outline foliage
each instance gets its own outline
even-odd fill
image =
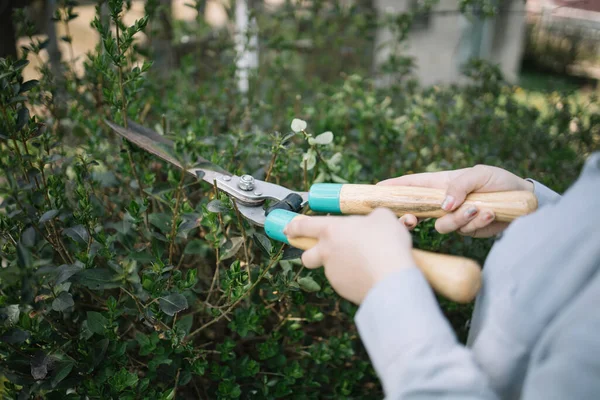
[[[1,274],[0,279],[0,372],[4,376],[3,397],[13,399],[37,395],[50,399],[92,398],[153,399],[198,398],[379,398],[382,392],[352,320],[356,307],[336,296],[321,271],[304,270],[295,253],[266,237],[261,230],[240,219],[232,202],[225,195],[115,137],[103,122],[104,117],[125,125],[129,118],[174,138],[181,159],[192,160],[200,154],[236,174],[246,173],[299,190],[322,181],[368,183],[407,173],[465,167],[480,163],[496,165],[539,180],[562,192],[577,176],[585,156],[598,147],[599,116],[594,98],[584,105],[559,92],[545,96],[545,112],[519,100],[521,88],[507,84],[494,66],[475,60],[464,69],[471,82],[466,86],[420,87],[408,79],[381,89],[360,73],[348,73],[333,81],[307,80],[303,67],[284,62],[293,51],[280,41],[266,48],[267,65],[261,65],[256,81],[265,83],[246,97],[236,91],[234,70],[225,67],[214,70],[210,79],[202,78],[196,52],[182,55],[179,68],[157,78],[137,38],[146,34],[148,18],[127,26],[121,20],[122,0],[108,1],[113,30],[99,16],[92,24],[102,38],[97,50],[87,56],[83,74],[76,75],[71,62],[65,63],[65,80],[53,75],[47,64],[42,65],[40,81],[22,81],[27,60],[0,60],[0,211]],[[484,259],[492,241],[436,234],[430,220],[414,231],[415,247]],[[439,299],[458,335],[463,339],[470,309]],[[343,23],[371,26],[360,16],[347,12]],[[69,2],[57,17],[66,25],[74,15]],[[308,10],[317,24],[323,13],[333,19],[330,8]],[[28,52],[35,54],[46,51],[44,43],[35,41]],[[291,16],[284,13],[278,21],[289,25]],[[58,104],[57,92],[67,97]]]

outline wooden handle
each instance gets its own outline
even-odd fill
[[[434,291],[452,301],[459,303],[469,303],[475,298],[481,286],[481,268],[475,261],[467,258],[456,256],[433,253],[417,249],[413,249],[412,254],[417,266],[422,272]],[[292,238],[288,239],[291,245],[302,250],[307,250],[313,247],[317,244],[317,239],[303,237],[305,238]]]
[[[384,186],[356,184],[343,184],[339,193],[339,207],[342,214],[368,214],[376,208],[381,207],[388,208],[399,216],[409,213],[421,218],[438,218],[446,214],[441,205],[445,197],[445,191],[440,189],[403,186]],[[506,192],[473,193],[467,196],[464,205],[475,205],[480,209],[484,208],[494,210],[496,221],[505,222],[510,222],[519,217],[531,213],[537,209],[537,199],[533,193],[526,191],[504,191]]]

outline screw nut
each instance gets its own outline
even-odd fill
[[[253,177],[250,175],[241,175],[240,179],[238,184],[239,188],[245,191],[250,191],[254,189],[254,185],[255,181]]]

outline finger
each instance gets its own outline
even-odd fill
[[[465,236],[470,236],[476,238],[486,238],[494,236],[505,230],[508,227],[509,223],[505,222],[500,222],[496,221],[482,228],[469,233],[463,233],[460,231],[458,231],[459,234]]]
[[[492,176],[492,170],[489,168],[475,166],[475,167],[465,169],[464,172],[449,181],[445,199],[442,203],[442,208],[446,211],[454,211],[463,203],[467,195],[485,186]]]
[[[411,174],[388,179],[379,182],[375,185],[390,186],[412,186],[421,187],[440,188],[444,189],[447,187],[448,179],[448,175],[446,171],[439,172],[423,173]]]
[[[411,214],[405,214],[399,218],[399,221],[404,224],[405,227],[411,230],[415,228],[418,223],[418,221],[417,217]]]
[[[301,261],[306,268],[312,269],[317,268],[323,266],[323,262],[321,252],[318,244],[310,249],[304,252],[301,257]]]
[[[335,221],[338,217],[329,216],[313,217],[309,217],[302,215],[300,215],[293,219],[284,229],[283,233],[289,238],[300,237],[306,237],[319,238],[324,229]]]
[[[439,233],[444,234],[450,233],[458,230],[464,226],[476,217],[479,212],[478,208],[474,206],[462,206],[457,210],[442,217],[436,220],[435,224],[435,228]]]
[[[470,234],[480,230],[486,227],[494,221],[495,215],[493,211],[489,210],[481,210],[476,217],[471,220],[459,229],[460,233],[465,234]]]

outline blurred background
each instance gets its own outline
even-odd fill
[[[471,2],[463,0],[362,0],[322,1],[258,0],[233,1],[219,0],[134,0],[127,3],[128,10],[123,14],[123,21],[129,25],[149,11],[157,14],[154,30],[159,31],[150,44],[147,35],[138,34],[139,47],[153,46],[156,51],[155,63],[161,68],[174,68],[187,53],[202,50],[202,62],[209,70],[220,67],[216,60],[226,63],[234,59],[219,57],[226,49],[222,40],[224,36],[238,43],[228,42],[238,50],[238,67],[242,72],[239,85],[243,91],[254,71],[273,60],[269,50],[276,46],[285,47],[306,72],[330,80],[339,77],[340,73],[367,73],[383,86],[387,81],[409,74],[423,85],[458,83],[462,81],[461,67],[470,57],[482,58],[497,64],[508,81],[544,91],[570,87],[593,92],[599,78],[600,0],[506,0]],[[2,55],[15,54],[32,40],[18,32],[11,14],[14,9],[23,9],[35,23],[37,30],[35,38],[46,37],[58,44],[53,56],[74,59],[75,70],[81,74],[86,53],[92,51],[100,37],[90,26],[97,2],[89,1],[68,2],[77,16],[68,24],[49,24],[56,11],[65,5],[59,0],[0,0]],[[25,73],[27,79],[35,78],[41,60],[32,56]],[[406,32],[402,32],[401,16],[412,12],[413,20]]]

